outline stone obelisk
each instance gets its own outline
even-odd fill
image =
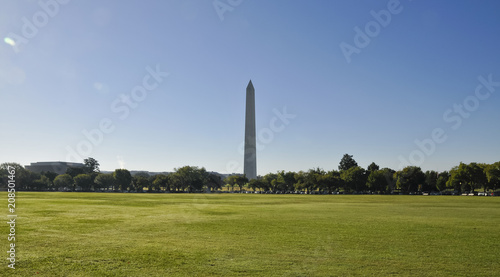
[[[256,162],[256,135],[255,112],[255,91],[251,79],[246,90],[246,106],[245,129],[245,141],[244,164],[244,173],[249,180],[256,179],[257,175]]]

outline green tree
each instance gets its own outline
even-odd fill
[[[231,175],[231,176],[226,177],[224,181],[230,188],[231,186],[231,191],[234,191],[234,187],[236,184],[236,178],[239,176],[235,175]]]
[[[493,190],[495,190],[500,189],[500,161],[486,166],[484,169],[485,174],[487,179],[487,185],[485,186],[485,190],[487,188]]]
[[[437,187],[438,173],[435,171],[426,171],[425,174],[425,180],[423,188],[422,186],[422,191],[431,191],[436,189]]]
[[[302,171],[300,171],[294,174],[294,176],[295,181],[294,188],[296,191],[304,192],[302,191],[306,190],[305,177],[306,173]]]
[[[131,184],[134,189],[138,191],[143,191],[145,187],[146,188],[148,193],[159,191],[161,188],[160,184],[157,182],[153,182],[156,180],[156,176],[152,176],[148,173],[143,171],[135,173],[132,177],[132,184]]]
[[[115,185],[118,187],[113,187],[114,191],[116,189],[127,190],[128,187],[130,187],[132,181],[132,177],[130,173],[127,169],[116,169],[113,174],[114,179],[116,180]]]
[[[409,166],[400,171],[397,171],[394,175],[394,179],[396,180],[396,184],[397,188],[406,193],[413,192],[417,192],[422,185],[425,181],[425,175],[422,171],[420,167],[414,166]]]
[[[386,193],[392,193],[396,187],[396,182],[394,179],[394,173],[397,172],[392,169],[388,168],[384,168],[380,170],[383,171],[386,183],[385,190]]]
[[[95,158],[88,157],[87,159],[84,159],[84,165],[85,165],[84,169],[85,173],[89,173],[87,174],[94,173],[99,173],[100,171],[99,166],[100,166],[97,160],[93,159]]]
[[[98,190],[102,188],[106,189],[104,190],[108,190],[111,188],[113,191],[114,189],[115,183],[116,181],[113,175],[113,173],[106,173],[108,174],[99,173],[94,180],[94,187]]]
[[[41,174],[42,175],[46,176],[49,180],[52,184],[54,180],[58,175],[57,173],[49,171],[42,171]]]
[[[368,176],[366,185],[368,189],[372,192],[378,192],[383,193],[387,190],[387,185],[385,173],[383,170],[374,170],[373,172],[372,170]]]
[[[147,178],[141,175],[135,175],[132,179],[132,183],[133,187],[136,191],[141,192],[143,191],[145,187],[148,188],[148,192],[152,192],[151,183],[149,180],[149,178]],[[122,186],[122,190],[124,189]]]
[[[156,181],[156,177],[155,175],[151,175],[147,178],[150,185],[150,187],[148,189],[152,191],[160,191],[165,190],[160,186],[157,184],[159,183],[154,183],[155,179]]]
[[[8,163],[2,163],[0,166],[0,175],[1,177],[0,182],[2,182],[2,187],[6,187],[8,183],[7,178],[10,174],[8,174],[8,167],[13,168],[15,172],[15,178],[16,190],[27,190],[31,186],[33,181],[35,181],[31,177],[30,171],[27,170],[21,165],[18,163],[10,162]]]
[[[75,191],[77,187],[81,187],[83,191],[90,191],[93,183],[92,180],[91,174],[80,174],[73,178],[74,182],[74,189]]]
[[[440,191],[442,191],[446,189],[446,184],[449,178],[449,174],[447,171],[443,171],[445,172],[440,173],[436,181],[436,188]]]
[[[358,166],[355,166],[341,172],[341,177],[343,181],[345,191],[353,191],[360,192],[365,190],[366,186],[366,182],[367,178],[366,173],[364,169]]]
[[[474,192],[476,188],[477,189],[486,186],[487,182],[487,178],[484,169],[485,166],[481,164],[475,163],[473,162],[466,166],[466,173],[469,186],[471,191]]]
[[[452,187],[456,190],[460,192],[467,192],[472,191],[473,193],[475,189],[479,187],[487,185],[487,178],[483,168],[479,164],[475,163],[468,164],[460,163],[459,167],[454,167],[450,172],[450,177],[447,183],[447,187]]]
[[[206,183],[206,179],[207,173],[205,168],[200,168],[192,166],[185,166],[174,170],[176,171],[174,176],[176,183],[180,183],[183,189],[187,189],[188,192],[193,192],[202,191],[203,187]]]
[[[282,190],[286,192],[289,192],[294,191],[295,178],[295,174],[296,173],[292,172],[279,171],[277,175],[277,181],[280,183],[281,189]]]
[[[155,187],[162,188],[166,191],[171,191],[171,179],[169,175],[161,174],[159,174],[155,176],[155,178],[152,183],[153,183]]]
[[[332,185],[331,190],[334,191],[332,190],[338,191],[343,185],[343,181],[341,177],[341,175],[339,171],[338,171],[333,170],[328,173],[329,174],[332,176]]]
[[[74,181],[70,174],[62,174],[60,175],[58,175],[54,180],[54,186],[56,190],[63,188],[68,188],[73,187]]]
[[[266,184],[265,186],[270,190],[274,192],[276,192],[278,189],[278,183],[277,178],[278,180],[278,175],[274,173],[269,173],[265,175],[264,175],[262,179]]]
[[[180,191],[182,184],[178,175],[176,172],[173,172],[168,175],[169,177],[170,187],[172,192],[175,191]]]
[[[28,190],[35,191],[40,189],[44,187],[45,185],[46,184],[42,183],[46,181],[45,178],[42,182],[41,177],[41,174],[27,170],[26,171],[26,178],[25,178],[23,183],[21,183],[22,185],[23,190]]]
[[[40,178],[34,181],[34,185],[32,189],[33,190],[37,191],[41,191],[48,190],[52,188],[52,183],[48,177],[44,175],[40,175]]]
[[[86,174],[88,172],[85,167],[68,167],[66,171],[66,174],[68,174],[72,176],[73,178],[80,174]]]
[[[0,187],[3,188],[7,187],[8,183],[8,177],[9,175],[7,169],[0,168]]]
[[[220,175],[215,173],[209,173],[207,177],[207,188],[211,191],[213,192],[214,191],[222,188],[222,186],[224,183]]]
[[[449,173],[449,177],[446,183],[446,187],[452,189],[460,194],[462,190],[462,183],[465,184],[467,183],[464,167],[467,165],[460,163],[460,165],[452,168]]]
[[[309,171],[304,173],[303,178],[303,188],[307,191],[305,192],[310,193],[319,189],[325,188],[324,176],[326,173],[324,170],[318,167],[319,168],[314,168],[309,170]]]
[[[341,187],[343,182],[342,181],[340,177],[340,172],[333,170],[332,171],[326,172],[317,172],[316,175],[317,183],[320,190],[323,191],[327,192],[331,194],[333,191],[337,190]]]
[[[239,188],[239,191],[242,191],[243,186],[248,183],[249,180],[248,179],[246,176],[237,176],[235,180],[235,181]]]
[[[373,162],[367,167],[367,171],[368,175],[372,172],[379,170],[381,168],[378,165]]]
[[[353,167],[357,167],[358,166],[357,162],[353,159],[353,155],[344,154],[344,155],[340,162],[339,167],[338,166],[339,171],[344,171],[349,169]]]
[[[249,185],[247,186],[255,191],[257,190],[255,189],[259,189],[263,190],[265,186],[265,182],[260,178],[256,179],[251,179],[248,184]]]

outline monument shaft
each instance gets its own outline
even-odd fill
[[[245,129],[245,141],[244,164],[244,173],[249,180],[256,179],[257,175],[256,162],[256,135],[255,112],[255,91],[252,82],[250,81],[247,87],[246,92],[246,106]]]

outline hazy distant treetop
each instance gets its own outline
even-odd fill
[[[139,177],[140,176],[145,178],[149,178],[150,176],[150,174],[146,172],[142,171],[140,172],[138,172],[132,175],[135,177]]]
[[[340,171],[344,170],[348,170],[349,168],[358,166],[357,162],[353,159],[353,155],[344,154],[344,155],[340,162],[339,167],[338,167]]]

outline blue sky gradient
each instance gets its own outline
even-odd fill
[[[282,170],[297,171],[319,166],[326,170],[336,169],[343,154],[349,153],[365,168],[372,162],[395,169],[412,164],[439,171],[447,170],[463,161],[492,163],[500,160],[500,85],[493,86],[490,92],[483,84],[481,100],[475,94],[479,75],[500,83],[500,1],[326,1],[220,1],[232,9],[224,12],[222,21],[211,1],[192,0],[148,1],[23,1],[3,1],[0,13],[0,34],[6,40],[0,45],[0,162],[69,161],[68,147],[78,152],[78,144],[91,142],[83,133],[98,128],[102,120],[109,120],[113,128],[83,153],[98,160],[105,171],[122,167],[132,170],[169,171],[185,165],[202,166],[221,173],[242,172],[243,157],[241,149],[244,133],[245,88],[251,78],[256,91],[257,134],[261,133],[257,164],[259,175]],[[396,5],[401,12],[392,15],[387,27],[382,25],[366,46],[346,59],[340,46],[343,42],[355,47],[355,26],[364,31],[366,25],[376,21],[371,13],[389,9],[388,5]],[[127,106],[122,100],[150,74],[147,68],[170,73],[125,115],[116,108]],[[31,37],[26,37],[26,20],[34,24],[47,13],[39,3],[48,3],[53,12]],[[428,141],[437,127],[445,141],[421,150],[414,141]],[[276,111],[284,112],[292,115],[285,124],[277,118]],[[455,111],[454,104],[466,105],[466,116]]]

